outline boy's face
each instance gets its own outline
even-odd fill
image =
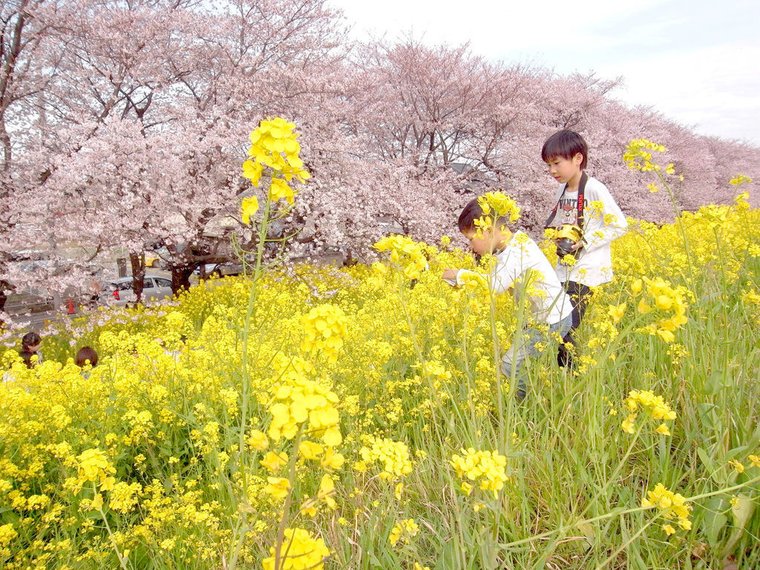
[[[465,238],[469,240],[471,250],[478,255],[482,255],[493,252],[496,246],[496,240],[494,236],[493,230],[489,230],[481,232],[477,232],[474,230],[462,231]]]
[[[581,153],[577,153],[570,159],[558,156],[550,158],[546,163],[548,167],[549,174],[560,183],[566,183],[576,176],[580,175],[583,156]]]

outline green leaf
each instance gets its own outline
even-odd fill
[[[705,449],[700,447],[697,451],[699,457],[708,472],[712,472],[716,471],[714,462]]]
[[[697,408],[699,412],[701,422],[703,425],[705,430],[714,431],[715,427],[715,411],[716,407],[714,404],[707,402],[709,403],[704,403],[698,404]]]
[[[732,506],[733,530],[723,550],[722,557],[725,557],[731,554],[736,544],[744,533],[744,530],[750,520],[755,508],[755,505],[751,498],[746,495],[740,494],[736,496],[737,502],[735,506]]]
[[[714,371],[709,377],[705,385],[705,390],[706,394],[713,395],[717,394],[720,391],[724,384],[723,379],[724,375],[722,371]]]
[[[721,497],[713,497],[707,504],[705,508],[705,517],[704,522],[707,539],[712,548],[717,548],[719,545],[719,535],[728,522],[728,517],[722,513],[725,510],[724,501]]]
[[[594,544],[596,536],[596,532],[594,527],[590,523],[582,521],[576,524],[576,526],[586,539],[588,549],[591,548]]]

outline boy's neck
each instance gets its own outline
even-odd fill
[[[506,229],[498,231],[498,238],[493,251],[494,254],[498,254],[502,252],[507,246],[512,239],[514,234],[511,230]]]
[[[581,179],[583,174],[583,170],[579,170],[573,177],[568,180],[565,187],[565,191],[578,191]]]

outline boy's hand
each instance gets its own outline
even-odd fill
[[[457,276],[458,270],[448,268],[444,270],[442,275],[442,279],[448,283],[455,286],[457,285]]]

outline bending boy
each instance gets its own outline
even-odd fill
[[[518,308],[525,307],[528,318],[522,329],[515,332],[513,344],[502,357],[502,372],[517,382],[516,398],[520,401],[525,398],[527,386],[527,372],[525,368],[525,360],[537,354],[536,344],[545,339],[546,334],[537,327],[548,325],[550,336],[553,332],[564,338],[570,328],[572,307],[570,301],[549,261],[533,240],[523,231],[512,232],[508,227],[507,207],[500,207],[509,204],[516,213],[517,207],[511,199],[499,193],[489,193],[468,203],[460,214],[458,221],[459,230],[469,240],[471,249],[478,255],[489,253],[496,255],[496,263],[488,284],[495,293],[511,290]],[[461,286],[468,270],[445,269],[443,279]]]

